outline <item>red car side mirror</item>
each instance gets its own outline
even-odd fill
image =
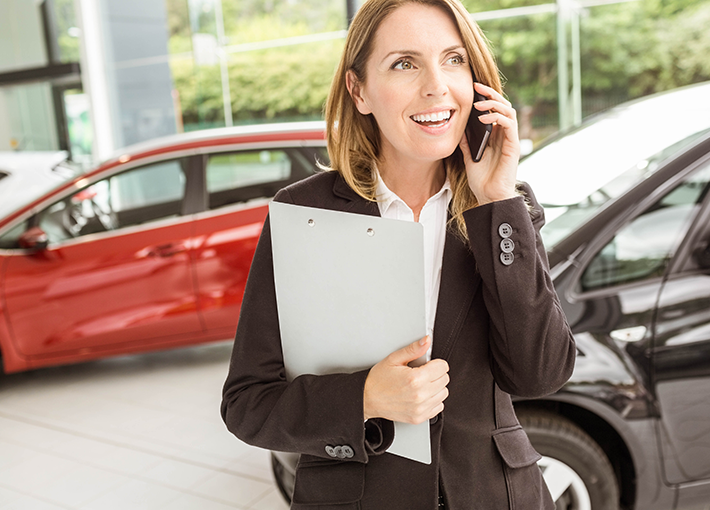
[[[46,233],[39,227],[32,227],[23,233],[20,237],[18,241],[21,248],[40,251],[46,249],[48,245],[48,238]]]

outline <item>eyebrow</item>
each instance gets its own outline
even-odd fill
[[[422,54],[421,52],[413,50],[396,50],[388,53],[382,60],[382,63],[393,55],[409,55],[417,57],[421,56]],[[452,51],[458,49],[464,49],[466,48],[462,45],[457,44],[444,49],[441,53],[444,54]]]

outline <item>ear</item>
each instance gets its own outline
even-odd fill
[[[348,70],[346,74],[346,85],[350,95],[354,102],[356,107],[361,114],[366,115],[373,113],[367,104],[366,100],[362,95],[362,86],[352,70]]]

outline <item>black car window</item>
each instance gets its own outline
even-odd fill
[[[595,290],[663,275],[668,264],[698,210],[710,186],[710,163],[695,171],[677,186],[620,230],[611,241],[600,250],[583,273],[581,284],[584,291]]]
[[[293,163],[287,152],[283,150],[258,150],[224,154],[216,154],[210,156],[207,163],[206,176],[207,190],[209,198],[209,209],[215,209],[237,203],[241,203],[260,198],[270,198],[282,187],[293,181],[294,167]]]
[[[50,243],[54,243],[79,236],[142,224],[180,215],[185,191],[185,159],[162,162],[130,170],[97,182],[50,206],[38,215],[38,226],[46,232]]]

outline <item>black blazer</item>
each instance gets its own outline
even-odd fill
[[[363,424],[363,388],[368,371],[320,376],[303,375],[288,383],[285,377],[279,332],[268,217],[257,247],[245,292],[228,376],[225,384],[221,412],[228,429],[246,443],[272,450],[300,453],[292,505],[293,509],[383,510],[435,510],[440,486],[444,491],[448,510],[545,509],[554,507],[536,463],[540,458],[516,419],[509,396],[538,397],[557,391],[572,374],[576,348],[548,273],[547,257],[538,233],[545,216],[529,189],[523,185],[530,209],[522,196],[477,207],[464,213],[470,241],[467,245],[448,228],[446,237],[439,296],[433,336],[433,357],[446,359],[450,366],[449,393],[443,413],[431,420],[432,462],[429,466],[384,452],[394,439],[392,422],[376,418]],[[359,197],[336,172],[323,172],[285,188],[274,197],[278,201],[360,214],[379,215],[377,204]],[[513,256],[501,255],[504,237],[514,241]]]

